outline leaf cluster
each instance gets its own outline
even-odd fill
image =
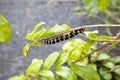
[[[114,68],[118,66],[120,66],[120,57],[112,58],[108,55],[101,51],[107,48],[103,48],[101,49],[96,46],[99,42],[100,41],[108,41],[113,39],[109,36],[104,36],[106,35],[99,36],[97,30],[94,31],[88,31],[84,32],[84,35],[87,39],[87,41],[80,39],[74,39],[65,43],[62,48],[62,50],[58,52],[54,52],[49,55],[48,56],[45,60],[39,59],[33,59],[31,63],[27,69],[25,74],[21,74],[20,76],[17,76],[9,78],[9,80],[39,80],[37,79],[44,80],[78,80],[79,77],[85,80],[99,80],[102,78],[106,80],[110,80],[114,79],[115,80],[119,80],[120,78],[120,68],[113,71],[109,72],[109,70]],[[47,30],[44,28],[38,30],[39,26],[40,26],[45,23],[43,22],[41,22],[35,26],[32,32],[27,34],[26,37],[27,40],[29,40],[29,43],[25,46],[23,50],[24,56],[27,56],[29,49],[32,46],[40,46],[39,39],[40,38],[51,36],[55,34],[59,34],[59,33],[70,29],[70,27],[68,25],[64,24],[60,26],[58,25],[56,25],[51,28]],[[114,47],[116,43],[112,41],[113,42],[107,42],[106,44],[110,43],[109,44],[110,47],[110,44],[113,48]],[[51,67],[54,67],[54,71],[51,70]],[[96,63],[101,62],[101,65]]]
[[[41,22],[36,25],[35,26],[32,32],[28,33],[25,38],[29,41],[23,49],[24,56],[27,56],[28,52],[30,47],[35,46],[41,47],[40,46],[40,39],[45,37],[49,37],[49,36],[58,34],[58,33],[71,29],[68,25],[65,24],[61,25],[56,25],[58,24],[54,25],[51,29],[50,27],[47,31],[45,28],[41,28],[39,31],[39,27],[43,25],[44,24],[46,23],[43,22]]]
[[[79,6],[74,8],[75,13],[76,12],[80,12],[80,11],[84,12],[89,16],[91,16],[101,20],[105,23],[110,23],[113,22],[111,23],[115,22],[120,23],[120,19],[116,17],[119,17],[119,12],[117,11],[120,11],[120,7],[119,4],[120,6],[119,0],[82,0],[83,7],[79,7]],[[104,17],[104,18],[99,17],[100,15]],[[98,16],[98,15],[100,12],[101,14]],[[112,19],[112,21],[109,20]]]
[[[101,75],[103,79],[108,80],[119,80],[120,78],[120,68],[117,69],[116,67],[120,67],[120,56],[115,57],[113,58],[111,57],[107,54],[104,53],[102,54],[97,58],[97,62],[95,63],[100,63],[101,61],[101,64],[97,65],[99,66],[99,69],[98,67],[99,73]],[[102,66],[100,66],[98,65],[101,65]],[[113,71],[113,69],[114,69],[114,70]]]

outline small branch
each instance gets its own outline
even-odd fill
[[[120,42],[120,40],[102,40],[92,39],[99,42]]]
[[[109,73],[115,71],[115,70],[120,68],[120,66],[116,66],[118,67],[115,67],[108,71],[103,74]]]
[[[108,28],[112,27],[116,27],[120,28],[120,25],[118,24],[99,24],[95,25],[88,25],[84,27],[89,28],[104,28],[108,27]]]
[[[97,57],[101,54],[107,51],[112,48],[112,46],[108,46],[108,47],[101,51],[97,53],[96,57]]]
[[[96,54],[95,58],[99,56],[101,54],[111,49],[112,48],[112,44],[111,46],[109,46],[103,50],[97,53],[97,56]],[[115,45],[119,44],[120,42],[116,42],[118,43],[115,43]]]
[[[95,25],[89,25],[77,27],[78,28],[73,28],[73,30],[75,29],[86,28],[84,29],[93,28],[112,28],[117,27],[115,28],[120,28],[120,24],[97,24]],[[72,29],[71,28],[71,30],[72,30]]]
[[[91,39],[93,40],[101,42],[120,42],[120,40],[115,40],[118,39],[120,37],[120,33],[117,33],[119,34],[114,37],[112,37],[110,38],[114,40],[105,40],[95,39]],[[85,38],[90,39],[88,37],[82,34],[78,34],[81,36]]]
[[[120,68],[120,66],[118,66],[114,68],[109,71],[109,72],[113,72],[115,70]]]

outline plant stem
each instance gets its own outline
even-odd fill
[[[101,54],[111,49],[113,46],[111,46],[113,45],[109,46],[103,50],[97,53],[96,57],[95,58],[99,56]],[[120,42],[116,42],[118,43],[115,43],[115,45],[119,44]]]
[[[87,25],[83,27],[88,28],[103,28],[110,27],[108,28],[112,27],[115,27],[120,28],[120,24],[98,24],[96,25]]]
[[[109,73],[115,71],[115,70],[120,68],[120,66],[116,66],[118,67],[115,67],[108,71],[103,74]]]

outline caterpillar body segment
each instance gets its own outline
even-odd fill
[[[78,28],[72,29],[66,32],[56,35],[42,39],[39,41],[43,44],[53,44],[57,43],[61,41],[67,40],[73,37],[78,34],[83,33],[85,31],[85,27],[82,27]]]

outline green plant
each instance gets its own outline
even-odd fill
[[[93,31],[85,31],[84,34],[79,34],[82,36],[88,39],[87,40],[87,41],[80,39],[74,39],[65,43],[62,48],[62,50],[58,52],[54,52],[49,55],[45,60],[39,59],[33,59],[31,63],[27,69],[25,74],[21,74],[20,76],[15,76],[8,79],[10,80],[52,80],[77,80],[79,76],[80,77],[85,80],[100,80],[100,78],[102,78],[106,80],[110,80],[114,79],[115,80],[119,80],[120,78],[120,56],[113,58],[107,54],[107,51],[113,48],[120,43],[120,33],[113,37],[103,35],[99,36],[97,30]],[[41,25],[46,24],[43,22],[41,22],[35,26],[32,32],[27,34],[26,37],[27,41],[28,39],[29,41],[23,49],[24,56],[27,56],[29,49],[32,46],[40,46],[40,42],[39,42],[41,38],[47,37],[51,36],[55,34],[59,34],[61,32],[71,29],[68,25],[64,24],[60,26],[58,25],[53,26],[53,27],[47,30],[44,28],[43,28],[39,30],[38,29]],[[51,71],[51,67],[54,67],[55,71]],[[100,43],[102,44],[99,46],[95,46],[95,44],[99,44]]]
[[[119,4],[120,6],[119,0],[83,0],[81,1],[83,5],[83,8],[79,7],[76,7],[75,6],[74,11],[80,12],[80,11],[84,12],[82,11],[86,12],[86,15],[91,16],[97,18],[101,20],[105,23],[114,23],[115,22],[120,23],[120,19],[116,17],[119,17],[119,12],[117,11],[120,11],[120,7]],[[104,17],[105,18],[98,17],[101,16],[97,14],[99,13],[103,13],[100,15]],[[109,20],[112,19],[112,21]]]
[[[95,15],[100,11],[104,12],[108,9],[109,1],[111,0],[83,0],[82,3],[83,1],[85,11],[89,14],[87,15],[91,15],[91,16]]]
[[[11,30],[9,22],[1,15],[0,16],[0,42],[10,42]]]

